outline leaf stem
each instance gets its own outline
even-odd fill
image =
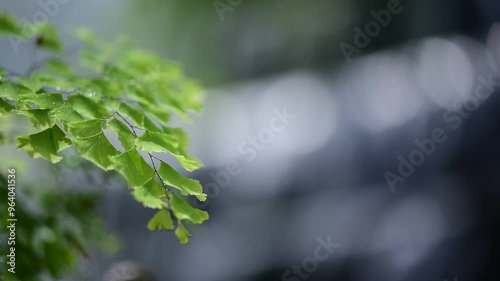
[[[147,152],[150,158],[151,163],[153,167],[155,173],[158,178],[163,186],[167,191],[171,191],[168,185],[164,182],[159,173],[155,163],[153,159],[156,159],[161,162],[165,162],[164,161],[155,156],[154,157],[151,153]],[[118,116],[129,126],[133,133],[136,138],[138,137],[137,133],[135,129],[142,129],[133,125],[122,115],[119,112],[115,111],[112,115],[116,114]],[[167,198],[169,198],[168,193],[167,194]]]

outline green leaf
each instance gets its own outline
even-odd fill
[[[32,110],[22,110],[17,113],[28,117],[35,128],[39,129],[40,130],[44,130],[54,126],[54,125],[56,121],[51,114],[51,111],[46,109],[36,109]]]
[[[97,94],[97,95],[106,96],[111,96],[115,97],[119,96],[122,92],[122,89],[119,84],[115,81],[103,78],[94,78],[84,82],[83,84],[84,88],[86,88],[89,92],[93,92]]]
[[[143,126],[145,130],[146,130],[150,132],[156,132],[161,133],[164,131],[158,127],[152,119],[147,116],[144,116]]]
[[[131,120],[137,125],[135,126],[142,126],[144,117],[143,113],[136,108],[130,105],[125,103],[121,103],[118,109],[118,112]]]
[[[34,72],[30,77],[32,84],[27,84],[28,87],[34,89],[38,86],[37,93],[40,88],[42,84],[44,88],[52,88],[58,91],[62,89],[67,89],[67,93],[73,93],[75,85],[71,79],[71,74],[63,75],[55,73],[50,72],[45,69],[41,69]]]
[[[176,155],[173,155],[183,168],[190,172],[201,168],[203,167],[203,164],[197,159],[189,155],[185,154],[180,154]]]
[[[110,111],[103,105],[90,98],[80,94],[68,97],[67,101],[69,105],[79,113],[90,118],[100,118],[107,117],[111,115]]]
[[[146,103],[153,105],[157,104],[156,103],[153,95],[152,92],[147,89],[140,83],[128,83],[124,85],[124,87],[125,91],[130,98],[137,102],[141,102]]]
[[[200,224],[204,221],[209,219],[209,216],[207,212],[194,208],[178,196],[172,193],[171,196],[171,207],[174,214],[179,220],[188,220],[196,224]]]
[[[147,228],[151,231],[160,231],[165,230],[170,231],[174,229],[173,221],[168,210],[163,209],[163,210],[158,211],[148,223]]]
[[[35,104],[38,108],[39,109],[49,109],[58,107],[62,105],[63,101],[61,94],[31,94],[19,96],[18,100],[21,102],[27,103],[27,102]]]
[[[109,170],[113,163],[111,160],[112,157],[121,154],[109,141],[106,137],[103,132],[91,137],[83,139],[73,139],[73,142],[77,150],[81,155],[84,158],[91,161],[99,167],[105,170]]]
[[[63,77],[71,77],[73,74],[73,70],[71,66],[67,63],[64,61],[60,59],[50,59],[45,65],[44,69],[49,72],[59,75]]]
[[[126,83],[134,79],[135,77],[133,74],[128,71],[126,67],[122,67],[117,64],[108,64],[105,69],[104,71],[112,80]]]
[[[27,136],[21,136],[17,138],[16,143],[18,149],[22,149],[26,150],[31,157],[36,158],[42,158],[47,160],[53,163],[59,162],[63,157],[58,156],[57,153],[70,146],[71,142],[66,136],[62,130],[55,124],[53,127],[45,130],[39,133]]]
[[[202,167],[203,166],[200,161],[189,155],[184,149],[179,147],[179,142],[180,142],[177,138],[167,134],[155,132],[145,132],[136,139],[136,144],[139,149],[146,151],[149,153],[156,152],[168,152],[174,156],[184,169],[188,171],[192,171]]]
[[[167,110],[163,110],[156,105],[157,104],[153,104],[142,102],[138,102],[138,103],[145,111],[147,113],[154,117],[159,121],[162,123],[166,123],[170,120],[170,116]]]
[[[203,164],[197,159],[188,154],[187,150],[189,143],[188,138],[186,134],[183,130],[179,128],[175,128],[163,127],[163,131],[168,134],[174,136],[178,139],[178,152],[175,157],[187,171],[192,171],[203,167]]]
[[[88,120],[69,123],[68,126],[68,131],[73,137],[81,139],[86,138],[92,137],[96,135],[100,134],[105,126],[105,122],[101,119],[92,119]]]
[[[192,195],[197,197],[201,201],[205,201],[207,196],[203,192],[201,184],[196,180],[187,178],[178,172],[169,165],[162,162],[158,171],[160,176],[165,184],[172,186],[180,190],[182,195]]]
[[[134,48],[123,54],[122,58],[123,62],[127,64],[130,68],[137,72],[144,73],[148,73],[152,66],[156,65],[162,61],[158,56],[149,53],[142,50]]]
[[[190,240],[191,235],[180,221],[179,221],[178,225],[175,231],[175,234],[181,244],[186,245],[189,243],[189,238]]]
[[[186,122],[191,122],[191,118],[187,115],[186,111],[178,100],[175,99],[166,95],[164,96],[160,96],[160,102],[170,107]]]
[[[88,46],[81,49],[80,54],[80,64],[84,67],[93,70],[97,72],[103,72],[103,71],[108,60],[108,54],[105,53],[107,52],[102,52],[102,50],[94,48]]]
[[[46,23],[36,23],[27,27],[26,32],[27,37],[36,37],[36,43],[39,48],[49,51],[59,53],[63,51],[63,46],[59,38],[57,30],[53,25]]]
[[[0,34],[6,34],[13,35],[22,36],[22,30],[16,19],[11,16],[8,13],[4,12],[0,14]]]
[[[33,94],[34,92],[28,88],[10,81],[0,81],[0,97],[4,97],[9,99],[12,100],[17,100],[18,96],[20,95]]]
[[[58,120],[60,120],[63,124],[67,125],[69,123],[75,122],[82,121],[85,119],[84,118],[66,102],[64,104],[59,107],[52,110],[52,116]]]
[[[164,133],[175,137],[178,141],[178,150],[181,151],[181,154],[187,154],[187,149],[189,145],[189,141],[187,136],[185,132],[180,128],[175,128],[167,127],[163,126],[163,131]]]
[[[1,98],[0,99],[0,117],[4,117],[10,115],[11,113],[15,108],[14,106],[8,103]]]
[[[141,186],[151,179],[154,174],[154,171],[151,167],[135,149],[129,151],[116,156],[112,158],[113,164],[114,162],[113,168],[122,174],[126,179],[130,186],[135,187]]]
[[[125,151],[129,151],[135,147],[135,137],[134,135],[127,125],[126,125],[122,122],[114,118],[108,122],[108,127],[117,134],[119,140]]]
[[[147,153],[158,152],[167,152],[175,154],[178,150],[177,149],[178,142],[176,138],[166,134],[155,132],[145,132],[138,137],[136,141],[136,145],[142,150],[149,152]]]
[[[162,199],[168,197],[165,188],[158,183],[153,177],[147,182],[144,185],[134,188],[133,195],[136,200],[142,203],[146,207],[157,209],[167,208],[167,203]]]
[[[21,85],[31,90],[33,94],[34,93],[41,89],[41,85],[42,87],[40,80],[35,77],[17,77],[16,80]]]
[[[181,102],[186,109],[192,110],[196,112],[200,112],[203,108],[203,103],[204,97],[201,92],[199,85],[196,84],[198,83],[194,83],[191,81],[187,82],[184,82],[180,87],[180,91],[183,93]]]
[[[97,41],[97,39],[95,35],[90,29],[86,28],[77,28],[73,33],[74,37],[78,39],[84,43],[88,45],[92,45],[96,43]]]

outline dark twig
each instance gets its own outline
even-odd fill
[[[155,163],[154,160],[155,159],[161,162],[163,162],[164,161],[155,156],[148,152],[149,153],[147,153],[150,158],[154,171],[156,175],[157,176],[164,187],[165,189],[169,190],[169,189],[168,185],[164,182],[159,173]],[[116,114],[121,119],[129,126],[133,133],[136,138],[138,137],[136,130],[137,127],[133,125],[122,115],[118,112],[115,112],[112,114]],[[168,199],[168,195],[167,193],[167,197]],[[140,128],[139,128],[137,129],[142,129]]]

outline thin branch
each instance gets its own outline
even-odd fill
[[[170,191],[170,189],[168,185],[164,182],[159,173],[155,163],[154,160],[155,159],[160,160],[158,161],[163,162],[162,160],[157,157],[152,155],[151,153],[147,152],[147,153],[149,156],[155,173],[158,178],[165,189]],[[113,115],[115,114],[118,116],[129,126],[133,133],[136,138],[138,137],[138,136],[135,129],[136,127],[129,122],[125,117],[118,112],[117,111],[113,113]],[[168,192],[167,194],[167,198],[169,198],[168,196]]]
[[[140,130],[145,132],[149,131],[145,129],[140,127],[134,126],[132,124],[131,128],[132,127],[135,129]]]
[[[152,156],[153,158],[159,161],[164,162],[163,160],[153,155]]]
[[[161,177],[157,169],[153,158],[157,159],[162,162],[161,160],[154,156],[150,153],[148,153],[149,156],[154,169],[155,173],[166,190],[169,190],[169,186],[165,184],[165,183]],[[167,194],[167,198],[169,198],[168,193]]]
[[[131,129],[133,133],[136,136],[134,137],[138,137],[138,136],[133,125],[122,115],[119,112],[115,111],[115,114],[119,116]]]
[[[110,116],[106,117],[101,117],[102,120],[106,120],[111,118],[114,117],[115,113],[116,115],[117,113],[115,110]]]

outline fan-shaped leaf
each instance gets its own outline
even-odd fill
[[[13,35],[22,36],[22,30],[16,19],[6,13],[0,13],[0,34],[8,34]]]
[[[209,219],[209,216],[207,212],[194,208],[191,206],[181,198],[175,194],[171,194],[171,207],[174,214],[179,220],[188,220],[196,224],[200,224],[204,221]]]
[[[147,153],[158,152],[168,152],[173,154],[177,154],[177,149],[178,141],[173,137],[169,135],[161,133],[153,132],[145,132],[136,139],[136,144],[140,149],[149,152]]]
[[[95,136],[101,133],[105,125],[105,122],[101,119],[91,119],[89,120],[81,121],[69,123],[68,126],[68,130],[69,132],[73,137],[81,139]]]
[[[160,231],[165,230],[170,231],[174,229],[173,221],[168,210],[163,209],[163,210],[158,211],[149,222],[147,226],[149,230],[154,231]]]
[[[179,221],[178,225],[175,231],[175,234],[181,244],[186,245],[189,243],[189,238],[190,240],[191,235],[181,222]]]
[[[10,115],[11,113],[15,108],[14,106],[8,103],[2,99],[0,97],[0,117],[4,117]]]
[[[34,127],[40,130],[48,129],[54,125],[56,121],[51,114],[51,111],[46,109],[34,109],[32,110],[22,110],[18,111],[18,115],[19,114],[27,116],[30,120]]]
[[[45,50],[53,52],[59,53],[63,51],[63,46],[59,38],[57,30],[54,26],[47,23],[36,23],[27,27],[26,32],[27,37],[35,37],[37,38],[36,42],[38,47]]]
[[[92,162],[101,168],[105,170],[109,170],[113,163],[111,160],[112,157],[121,154],[109,141],[102,131],[101,133],[94,136],[82,139],[75,138],[73,141],[75,147],[82,157]]]
[[[135,137],[132,131],[122,122],[114,118],[108,122],[108,127],[117,134],[119,140],[125,151],[129,151],[135,147]]]
[[[0,97],[4,97],[9,99],[12,100],[17,100],[18,96],[21,95],[30,94],[34,93],[33,91],[26,87],[15,83],[10,81],[0,81]]]
[[[167,207],[167,203],[162,199],[168,197],[165,188],[158,183],[156,181],[153,177],[143,185],[138,187],[135,187],[133,193],[135,199],[143,204],[144,206],[155,209],[161,209]]]
[[[191,179],[185,177],[174,169],[169,165],[165,163],[161,163],[159,171],[159,174],[165,184],[172,186],[180,190],[182,195],[192,195],[197,197],[201,201],[206,201],[206,194],[204,194],[201,184],[197,180]]]
[[[154,171],[149,164],[145,162],[141,155],[134,149],[131,150],[116,156],[112,160],[114,164],[113,168],[122,174],[126,179],[130,186],[135,187],[142,186],[153,177]]]
[[[18,100],[21,102],[27,103],[31,103],[35,104],[38,108],[39,109],[49,109],[58,107],[63,104],[63,99],[61,95],[62,94],[31,94],[19,96]]]
[[[111,113],[105,106],[90,98],[79,94],[68,97],[67,101],[69,105],[79,113],[90,118],[100,118],[107,117],[111,115]]]
[[[31,157],[36,158],[43,158],[53,163],[58,162],[63,158],[57,155],[58,152],[70,146],[71,142],[66,136],[62,130],[56,125],[51,128],[45,130],[39,133],[27,136],[22,136],[17,138],[16,144],[18,149],[22,149],[26,150]]]
[[[64,104],[59,107],[52,110],[52,116],[66,125],[66,124],[74,122],[83,121],[84,119],[81,115],[66,102]]]

